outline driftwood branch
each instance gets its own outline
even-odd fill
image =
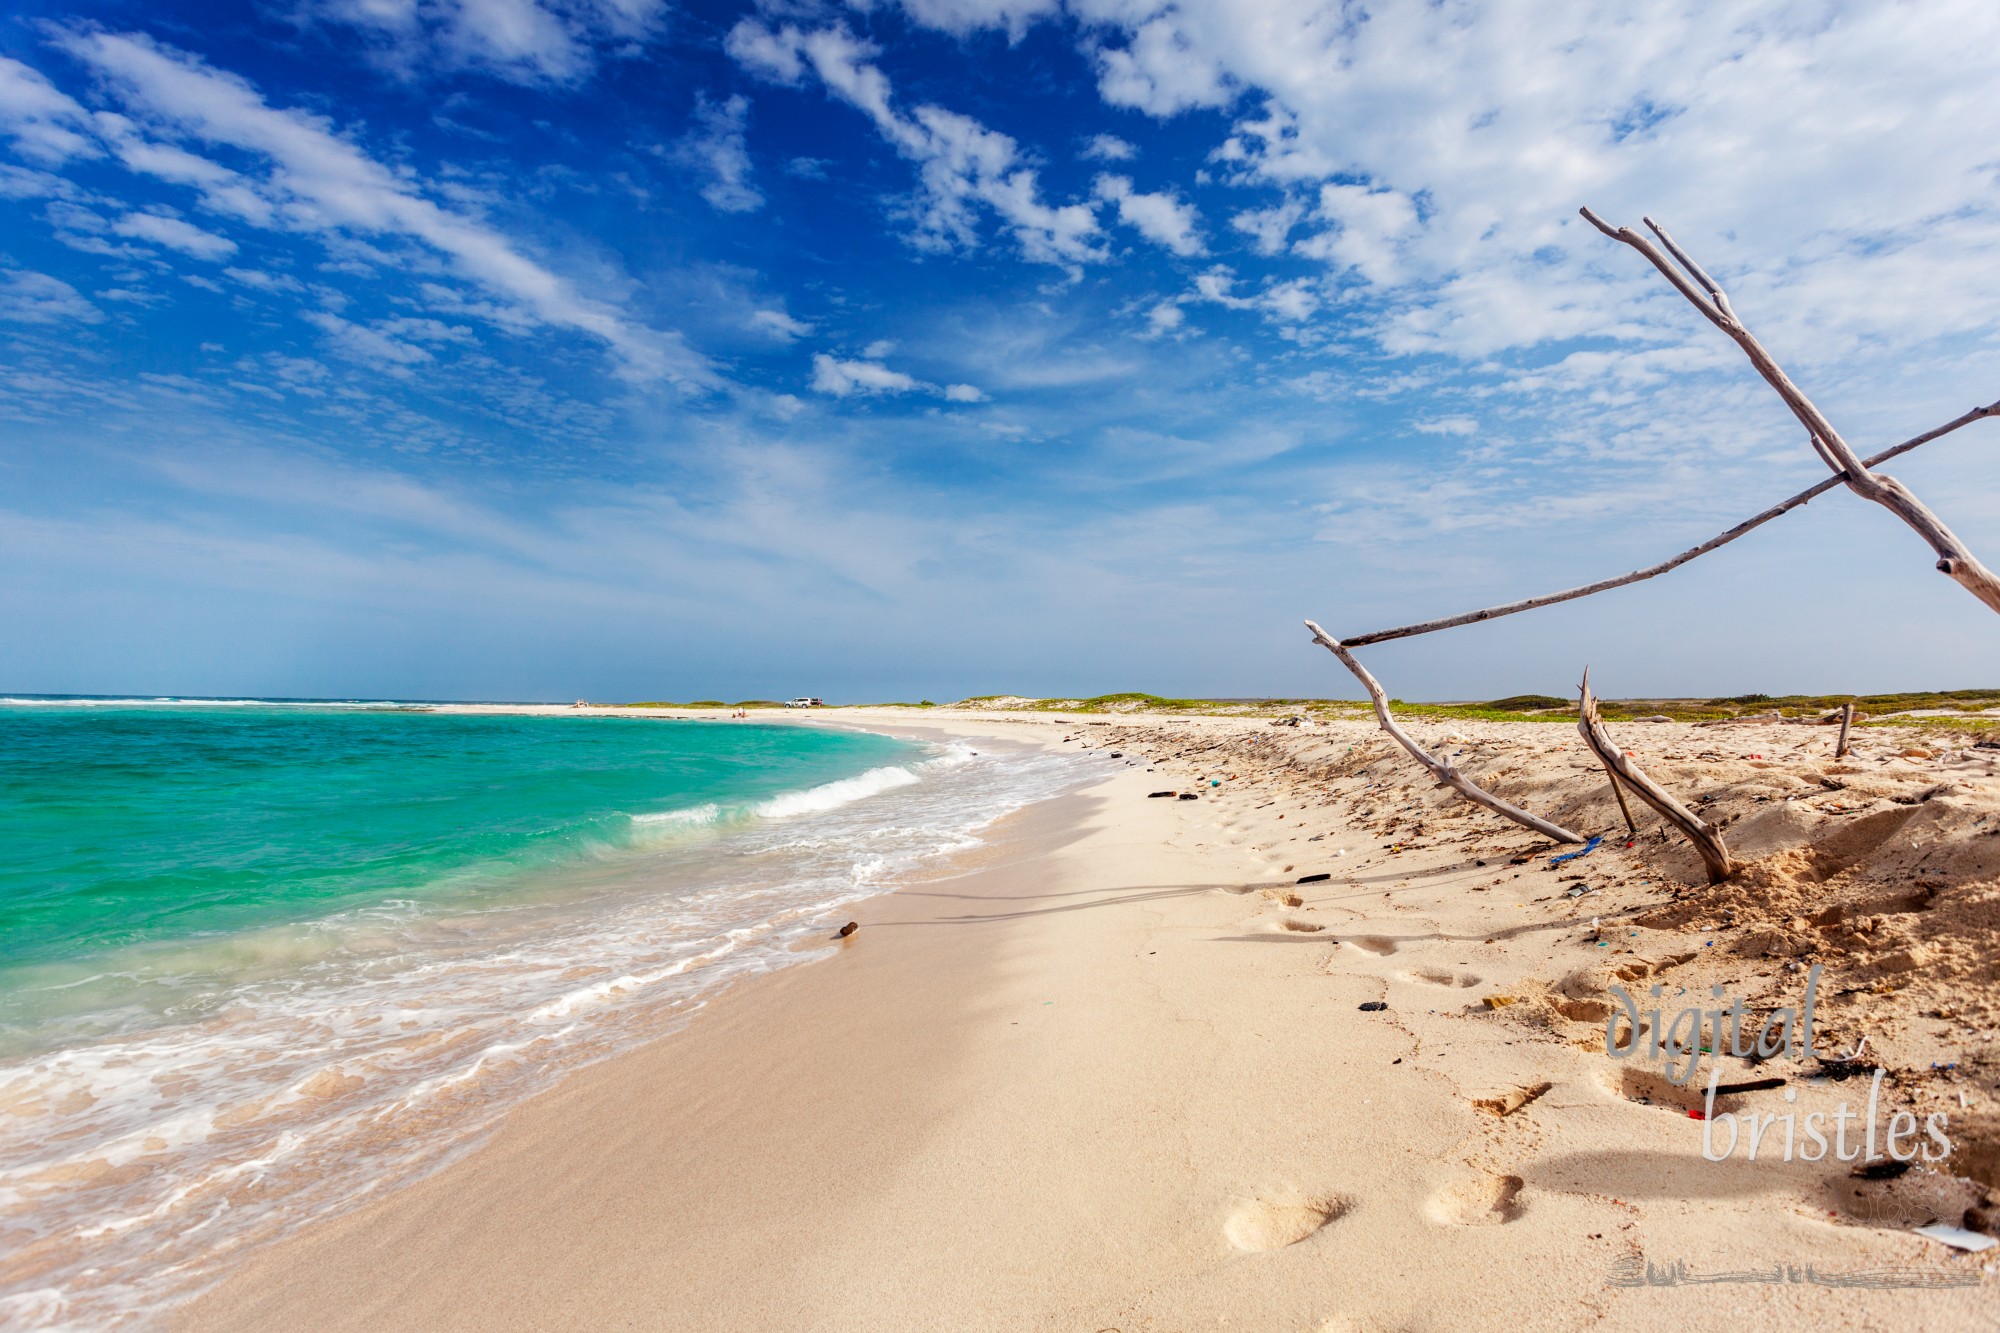
[[[1590,689],[1586,670],[1581,688],[1579,731],[1584,741],[1611,773],[1693,842],[1704,863],[1711,883],[1721,883],[1732,876],[1737,868],[1716,829],[1681,805],[1673,796],[1638,769],[1608,733],[1598,713],[1597,702]]]
[[[1363,685],[1371,698],[1380,727],[1415,758],[1442,785],[1453,789],[1466,799],[1561,843],[1582,843],[1586,840],[1576,833],[1531,814],[1487,792],[1459,773],[1449,762],[1430,755],[1400,727],[1389,710],[1387,696],[1379,683],[1342,644],[1310,619],[1304,622],[1315,640],[1335,655]]]
[[[1842,708],[1840,727],[1835,754],[1835,758],[1845,758],[1849,749],[1849,735],[1855,713],[1855,705],[1848,701]]]
[[[1344,641],[1350,649],[1489,620],[1575,599],[1658,576],[1729,543],[1846,482],[1849,476],[1844,470],[1716,536],[1665,561],[1630,573],[1555,593],[1539,596],[1446,618],[1354,636]],[[1873,467],[1974,422],[2000,415],[2000,402],[1981,407],[1861,461],[1865,467]]]
[[[1636,838],[1638,831],[1621,785],[1615,772],[1607,762],[1604,766],[1612,793],[1615,797],[1622,816],[1628,827],[1628,832]]]
[[[1657,268],[1701,313],[1738,344],[1759,374],[1778,394],[1806,430],[1816,452],[1855,494],[1885,507],[1925,539],[1937,556],[1936,567],[1996,612],[2000,612],[2000,580],[1973,556],[1963,542],[1899,480],[1872,472],[1819,409],[1792,380],[1736,316],[1721,288],[1649,217],[1642,221],[1673,257],[1629,227],[1614,228],[1585,207],[1580,213],[1603,233],[1635,249]]]

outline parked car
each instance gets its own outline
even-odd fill
[[[799,697],[787,701],[785,706],[789,708],[817,707],[823,705],[823,701],[816,697]]]

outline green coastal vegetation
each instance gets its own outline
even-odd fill
[[[1602,715],[1609,721],[1647,719],[1693,722],[1740,720],[1820,721],[1836,716],[1846,703],[1855,705],[1857,726],[1919,727],[2000,733],[2000,687],[1865,695],[1749,693],[1717,698],[1642,698],[1599,701]],[[1042,698],[1001,694],[972,696],[944,706],[1010,712],[1109,715],[1301,716],[1331,719],[1372,715],[1367,701],[1317,698],[1182,698],[1127,691],[1082,698]],[[1576,718],[1576,700],[1550,694],[1519,694],[1487,701],[1419,701],[1391,699],[1398,715],[1421,718],[1568,724]],[[700,700],[684,703],[649,701],[621,705],[632,709],[783,709],[785,704],[771,700],[722,701]],[[850,706],[930,708],[942,706],[927,700]]]

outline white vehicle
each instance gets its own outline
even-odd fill
[[[823,702],[820,698],[812,697],[799,697],[786,702],[785,707],[790,708],[799,708],[823,706]]]

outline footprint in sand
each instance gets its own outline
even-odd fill
[[[1348,1201],[1337,1197],[1308,1197],[1290,1192],[1278,1192],[1238,1202],[1223,1225],[1224,1235],[1234,1247],[1247,1252],[1265,1252],[1279,1249],[1300,1242],[1348,1210]]]
[[[1516,1220],[1526,1210],[1519,1197],[1525,1183],[1520,1176],[1485,1175],[1447,1186],[1433,1195],[1425,1209],[1434,1222],[1451,1226],[1477,1226],[1502,1224]]]
[[[1446,969],[1428,968],[1418,968],[1403,974],[1405,980],[1444,987],[1469,988],[1478,985],[1483,978],[1475,974],[1454,972]]]
[[[1287,932],[1310,933],[1317,933],[1322,931],[1326,928],[1320,923],[1288,918],[1283,920],[1279,923],[1281,929]]]
[[[1389,937],[1379,936],[1359,936],[1342,941],[1351,946],[1379,956],[1386,956],[1396,953],[1399,947],[1397,941]]]

